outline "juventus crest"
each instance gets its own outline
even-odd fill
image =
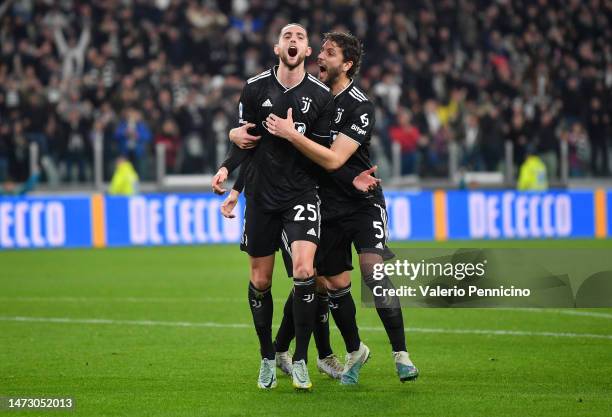
[[[312,103],[312,99],[308,97],[303,97],[301,98],[302,106],[300,110],[304,113],[304,114],[308,112],[310,108],[310,104]]]
[[[339,123],[342,117],[344,110],[343,108],[337,108],[337,113],[336,117],[334,121],[334,123]]]

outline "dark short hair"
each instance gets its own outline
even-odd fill
[[[323,43],[330,41],[334,43],[342,50],[343,58],[343,62],[351,61],[353,64],[351,68],[347,71],[347,76],[352,77],[359,72],[363,53],[363,48],[361,42],[355,36],[348,32],[329,32],[324,34]]]

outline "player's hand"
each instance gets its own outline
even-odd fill
[[[222,188],[223,183],[225,182],[228,176],[228,171],[226,167],[221,167],[215,175],[212,180],[211,187],[215,193],[221,195],[225,194],[226,190],[225,188]]]
[[[220,207],[221,212],[224,217],[229,218],[234,218],[236,217],[233,211],[238,201],[239,192],[233,189],[232,189]]]
[[[248,133],[248,129],[255,127],[256,125],[252,123],[248,123],[239,127],[231,129],[229,135],[230,141],[237,145],[240,149],[249,149],[253,148],[258,145],[258,142],[261,136],[255,136]]]
[[[293,135],[297,133],[294,124],[292,116],[292,108],[290,107],[287,112],[287,117],[288,118],[284,119],[274,114],[269,115],[266,120],[266,126],[269,132],[274,135],[291,141]]]
[[[353,186],[358,190],[364,192],[368,192],[374,190],[378,186],[381,181],[379,178],[374,178],[371,174],[375,173],[377,169],[376,165],[369,169],[362,172],[357,176],[353,180]]]

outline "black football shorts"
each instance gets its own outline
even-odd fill
[[[302,240],[319,244],[321,224],[320,207],[320,199],[314,190],[298,198],[285,210],[272,212],[259,209],[257,203],[252,200],[247,199],[245,211],[243,232],[240,249],[253,257],[261,257],[274,254],[281,245],[290,247],[292,242]]]
[[[388,233],[386,207],[382,204],[370,203],[364,205],[349,215],[331,220],[323,220],[321,232],[321,239],[315,257],[315,266],[317,275],[333,276],[353,269],[352,262],[351,244],[354,244],[357,253],[371,253],[380,254],[384,260],[392,259],[395,255],[387,245]],[[292,273],[292,267],[290,250],[285,245],[281,245],[285,267],[289,277]]]

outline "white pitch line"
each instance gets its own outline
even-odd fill
[[[50,297],[12,297],[2,296],[0,301],[31,302],[72,302],[77,303],[86,302],[108,302],[131,303],[182,303],[186,302],[207,303],[222,303],[226,302],[231,303],[247,303],[246,298],[242,299],[225,297],[198,297],[200,298],[161,297],[157,298],[153,297],[72,297],[68,296]],[[284,301],[286,300],[275,299],[275,301]]]
[[[226,297],[201,297],[199,298],[161,297],[79,297],[61,296],[57,297],[5,297],[0,297],[0,301],[27,302],[71,302],[78,303],[101,302],[135,303],[139,304],[154,303],[182,303],[186,302],[201,303],[245,303],[245,299]],[[612,314],[606,313],[568,309],[525,308],[500,308],[494,310],[521,312],[568,315],[590,317],[608,319],[612,319]],[[274,299],[275,302],[285,302],[285,299]]]
[[[246,299],[227,297],[201,297],[197,298],[165,297],[80,297],[61,296],[57,297],[16,297],[0,296],[0,301],[13,302],[66,302],[83,303],[96,302],[139,303],[143,304],[150,303],[183,303],[187,302],[200,303],[246,303]],[[612,319],[612,314],[608,313],[576,310],[572,309],[521,308],[495,308],[495,310],[533,313],[554,314],[578,316],[608,319]],[[275,297],[274,302],[284,303],[287,299],[276,299]]]
[[[557,312],[559,313],[569,315],[583,316],[592,317],[596,317],[603,318],[612,319],[612,314],[586,311],[572,310],[561,310]]]
[[[608,319],[612,319],[612,314],[608,313],[597,312],[576,310],[570,308],[566,309],[557,309],[535,308],[496,308],[496,310],[513,311],[533,313],[540,313],[557,314],[579,316],[601,318]]]
[[[252,328],[252,324],[240,323],[193,322],[177,322],[146,320],[126,320],[104,319],[85,319],[65,318],[43,317],[26,317],[22,316],[10,317],[0,316],[0,321],[13,322],[63,323],[72,324],[97,324],[120,325],[151,326],[180,327],[207,328]],[[406,332],[449,334],[495,335],[508,336],[528,336],[578,338],[584,338],[612,340],[612,335],[562,332],[538,332],[514,330],[472,329],[419,328],[411,327],[405,328]],[[382,327],[373,327],[363,326],[359,330],[370,331],[385,331]]]
[[[130,325],[143,326],[190,327],[219,328],[251,328],[252,325],[241,323],[226,323],[204,322],[194,323],[196,322],[173,322],[165,321],[143,320],[126,320],[104,319],[83,319],[48,317],[25,317],[23,316],[9,317],[0,316],[0,321],[27,322],[50,323],[86,324]]]

